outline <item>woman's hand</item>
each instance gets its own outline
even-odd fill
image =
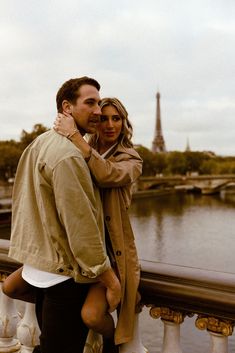
[[[54,120],[54,125],[53,127],[56,132],[62,135],[67,137],[72,134],[77,128],[77,127],[73,118],[71,115],[64,113],[65,114],[60,113],[59,112],[55,121]]]
[[[86,162],[88,162],[91,156],[92,150],[92,149],[89,145],[83,138],[72,116],[66,113],[60,114],[62,113],[58,113],[58,114],[53,127],[56,132],[66,137],[77,147],[78,147],[82,154]]]

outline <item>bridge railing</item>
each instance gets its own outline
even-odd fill
[[[141,261],[142,271],[140,288],[144,305],[150,307],[150,313],[151,317],[162,320],[164,324],[164,335],[162,352],[167,353],[182,353],[180,338],[180,326],[187,316],[194,320],[196,328],[207,331],[210,337],[210,353],[228,353],[228,337],[233,334],[233,329],[235,322],[235,274],[200,269],[146,261]]]
[[[159,263],[146,261],[141,261],[141,277],[140,290],[142,297],[141,306],[148,306],[151,319],[161,319],[164,326],[164,332],[161,350],[162,353],[182,353],[180,334],[181,325],[187,316],[195,321],[195,329],[207,330],[210,340],[210,353],[228,353],[228,337],[232,335],[235,322],[235,275],[231,274]],[[13,352],[30,353],[38,342],[39,330],[35,316],[34,305],[11,299],[0,293],[0,353]],[[9,241],[0,239],[0,275],[1,282],[20,265],[7,257]],[[143,353],[148,351],[143,346],[140,339],[141,335],[137,327],[134,340],[131,344],[125,345],[120,349],[120,353]],[[100,353],[100,344],[96,343],[86,348],[85,353]],[[153,336],[155,327],[153,322],[151,328]],[[159,352],[159,347],[150,352]],[[138,325],[138,315],[136,320]]]
[[[211,194],[219,192],[224,188],[229,185],[234,185],[235,179],[235,174],[229,174],[227,175],[199,175],[195,176],[189,175],[158,176],[146,177],[140,177],[136,183],[135,189],[140,193],[146,192],[152,190],[160,191],[169,189],[183,190],[190,190],[199,191],[203,194]]]

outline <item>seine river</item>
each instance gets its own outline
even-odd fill
[[[235,246],[235,194],[224,194],[213,196],[204,196],[197,194],[178,193],[177,194],[133,200],[130,212],[131,220],[136,240],[139,256],[142,259],[197,268],[209,269],[218,271],[235,273],[235,258],[234,254]],[[199,331],[194,325],[195,318],[186,318],[181,327],[181,340],[183,352],[198,353],[205,353],[209,351],[209,335],[204,331]],[[146,308],[141,315],[141,322],[142,340],[150,353],[160,353],[161,349],[163,333],[163,325],[160,320],[155,320],[150,317]],[[229,349],[235,351],[235,334],[229,340]]]
[[[212,196],[203,196],[196,194],[179,193],[158,197],[151,197],[133,200],[130,212],[131,220],[135,235],[139,255],[141,259],[199,268],[235,273],[235,218],[234,214],[235,208],[235,193]],[[209,349],[209,335],[204,331],[199,331],[194,325],[195,318],[186,318],[181,327],[181,338],[183,353],[207,353]],[[146,307],[141,314],[140,322],[143,342],[148,349],[150,353],[161,353],[163,326],[161,320],[155,320],[150,317]],[[229,351],[235,351],[235,334],[229,338]],[[8,238],[10,228],[0,228],[1,238]]]

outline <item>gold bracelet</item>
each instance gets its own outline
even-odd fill
[[[79,132],[78,128],[77,130],[76,128],[70,135],[69,132],[66,136],[70,141],[71,139],[75,134]]]

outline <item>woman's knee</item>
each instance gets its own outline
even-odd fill
[[[33,287],[23,280],[14,281],[14,277],[8,276],[5,280],[2,285],[2,292],[9,297],[14,299],[18,299],[35,303],[35,293]]]
[[[16,288],[10,284],[8,283],[7,279],[3,282],[2,287],[2,292],[6,295],[12,298],[16,298],[14,297],[16,296],[18,291],[17,292],[17,288]]]
[[[6,295],[8,295],[8,290],[7,286],[5,282],[3,282],[2,285],[2,292]]]
[[[103,321],[103,315],[104,315],[101,311],[94,307],[90,307],[84,306],[81,311],[81,316],[84,323],[88,328],[96,330],[96,329],[100,327],[100,326]]]

